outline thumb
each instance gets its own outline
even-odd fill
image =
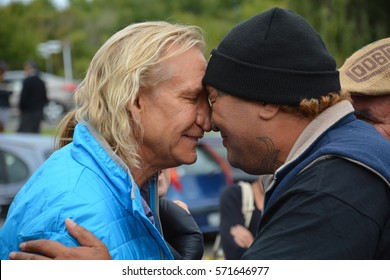
[[[72,219],[68,218],[65,221],[66,227],[69,233],[79,242],[81,246],[93,247],[97,246],[101,246],[102,242],[94,235],[86,229],[83,227],[75,223]]]

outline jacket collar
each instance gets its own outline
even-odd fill
[[[311,121],[298,138],[288,155],[285,163],[276,170],[275,174],[266,175],[262,175],[262,181],[265,191],[269,191],[272,187],[274,179],[276,174],[281,171],[289,164],[295,160],[303,153],[323,134],[331,127],[343,118],[348,115],[354,112],[354,108],[350,102],[346,100],[344,100],[330,107],[320,114],[315,118]]]

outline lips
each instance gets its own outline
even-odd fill
[[[192,140],[196,142],[198,142],[200,138],[204,137],[202,136],[193,136],[185,135],[185,137]]]

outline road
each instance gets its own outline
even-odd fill
[[[12,133],[16,132],[19,122],[18,118],[14,116],[15,117],[12,117],[7,125],[6,130],[7,132]],[[41,125],[41,130],[44,131],[50,131],[55,129],[58,124],[53,124],[46,122],[48,121],[43,121]]]

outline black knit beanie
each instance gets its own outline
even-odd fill
[[[336,62],[327,49],[319,34],[300,16],[291,11],[278,8],[273,8],[237,25],[226,35],[217,48],[212,51],[203,81],[205,85],[210,85],[224,92],[241,98],[274,104],[289,105],[298,105],[303,98],[316,99],[331,92],[340,91],[339,73],[336,68]]]

